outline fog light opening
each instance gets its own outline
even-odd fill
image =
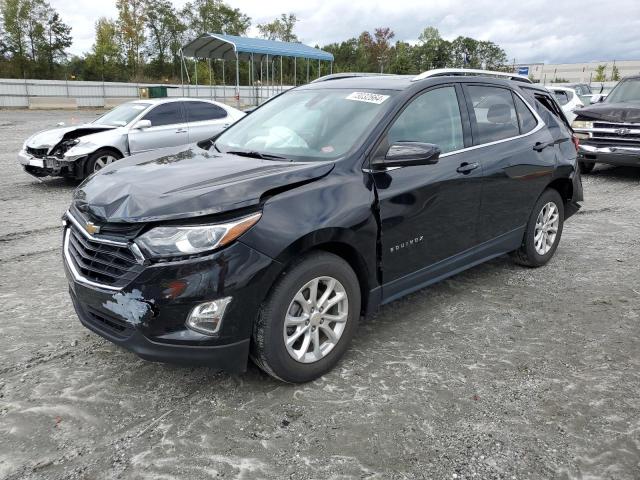
[[[227,297],[203,303],[202,303],[193,308],[186,322],[186,326],[193,331],[207,335],[214,335],[219,331],[227,305],[231,302],[232,297]]]

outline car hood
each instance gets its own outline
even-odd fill
[[[636,103],[607,103],[606,102],[592,105],[576,110],[575,113],[586,119],[601,120],[613,122],[628,123],[633,123],[640,122],[640,104]]]
[[[118,128],[113,126],[88,124],[44,130],[33,135],[27,140],[26,145],[30,147],[39,149],[46,148],[50,149],[57,145],[63,139],[71,139],[80,137]]]
[[[74,204],[80,211],[87,212],[99,221],[110,222],[145,222],[186,218],[218,213],[259,204],[265,197],[317,179],[329,173],[333,167],[333,162],[296,162],[265,160],[211,152],[194,145],[156,150],[132,156],[118,161],[88,178],[74,192]]]

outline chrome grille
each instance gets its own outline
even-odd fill
[[[620,141],[625,143],[630,142],[634,144],[640,142],[640,124],[607,122],[594,122],[594,126],[592,134],[592,138],[600,140],[609,140]]]
[[[81,281],[114,290],[118,290],[125,286],[141,272],[142,267],[127,244],[123,243],[103,241],[85,234],[71,221],[65,230],[65,256],[77,279]]]

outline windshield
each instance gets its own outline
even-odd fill
[[[95,120],[93,123],[101,125],[120,126],[125,126],[135,118],[143,111],[151,105],[147,103],[125,103],[111,110],[104,115]]]
[[[388,103],[394,91],[355,91],[351,89],[309,89],[290,91],[274,99],[252,113],[240,122],[226,131],[216,139],[215,147],[222,151],[249,151],[261,154],[282,157],[292,160],[325,160],[336,159],[349,151],[363,140],[363,135]]]
[[[609,94],[606,99],[606,103],[629,102],[640,102],[640,79],[635,79],[633,80],[628,80],[620,82]]]

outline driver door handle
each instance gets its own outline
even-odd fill
[[[177,129],[175,133],[187,133],[187,129],[185,128],[181,128]]]
[[[479,164],[475,162],[471,163],[463,162],[456,170],[458,173],[467,174],[479,167]]]

